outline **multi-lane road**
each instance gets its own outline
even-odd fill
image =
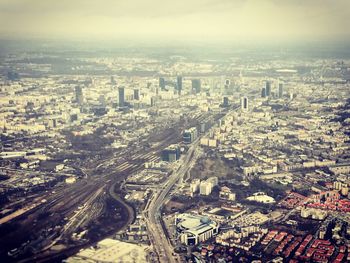
[[[113,198],[124,208],[125,225],[130,224],[134,218],[134,211],[114,191],[115,185],[122,182],[129,175],[144,169],[144,164],[159,159],[160,153],[167,146],[181,141],[181,131],[185,128],[195,125],[209,118],[217,119],[219,115],[213,116],[207,113],[189,117],[187,122],[180,120],[165,128],[149,135],[145,140],[152,143],[146,148],[139,145],[131,146],[126,150],[105,156],[88,165],[76,164],[76,168],[80,170],[84,176],[74,184],[58,187],[46,192],[37,193],[29,200],[27,199],[20,213],[13,213],[8,217],[0,219],[5,223],[16,221],[16,227],[13,232],[8,232],[0,238],[0,257],[7,256],[7,252],[29,242],[29,247],[35,247],[36,261],[42,260],[41,254],[45,258],[50,258],[51,253],[57,255],[61,251],[51,251],[50,248],[58,244],[65,244],[68,250],[75,247],[75,243],[71,241],[73,233],[77,233],[83,229],[89,229],[91,223],[97,220],[103,215],[106,208],[106,199]],[[152,197],[153,201],[149,202],[147,216],[149,228],[154,230],[153,245],[165,262],[167,258],[171,260],[173,250],[167,238],[163,235],[160,222],[160,208],[175,183],[185,176],[193,162],[192,156],[198,142],[197,140],[190,148],[187,155],[182,158],[182,165],[171,174],[161,190]],[[24,262],[35,260],[26,249],[16,260]],[[55,233],[51,235],[50,229],[54,229]],[[40,245],[39,239],[45,241]],[[91,243],[88,239],[86,245]],[[162,249],[162,243],[166,245]]]
[[[112,197],[117,200],[119,204],[125,207],[128,214],[125,224],[131,223],[134,218],[134,213],[126,203],[113,192],[115,184],[121,181],[131,174],[144,169],[144,164],[158,159],[161,151],[170,144],[177,143],[181,140],[181,130],[185,128],[184,123],[174,123],[174,128],[169,127],[165,130],[152,134],[149,140],[154,142],[150,148],[145,149],[137,145],[128,148],[127,155],[122,151],[116,154],[107,156],[87,167],[80,167],[84,172],[84,177],[73,184],[53,189],[49,192],[38,194],[36,198],[32,198],[32,203],[26,203],[27,208],[23,214],[13,214],[8,218],[4,218],[5,222],[14,220],[15,218],[18,224],[14,232],[8,233],[0,238],[0,256],[6,255],[9,250],[19,246],[28,241],[28,237],[36,236],[43,231],[47,231],[48,229],[60,227],[57,231],[55,237],[50,240],[45,240],[44,244],[41,248],[36,245],[37,260],[43,252],[48,259],[48,253],[52,253],[48,249],[57,244],[61,244],[63,240],[70,240],[73,233],[84,227],[89,227],[89,224],[103,214],[106,198]],[[170,191],[173,182],[169,182],[168,187]],[[165,194],[161,194],[158,199],[160,201]],[[28,261],[33,260],[33,257],[27,257]],[[32,241],[37,244],[35,237]],[[161,206],[157,203],[157,210]],[[68,248],[75,245],[71,243]],[[6,240],[12,240],[10,244]],[[176,179],[175,174],[172,178]]]
[[[199,143],[199,138],[194,142],[193,142],[185,156],[179,160],[180,164],[174,172],[170,175],[168,179],[157,192],[156,191],[150,200],[144,213],[148,227],[148,230],[151,235],[150,239],[154,250],[158,255],[160,262],[176,262],[176,258],[174,255],[174,251],[169,239],[165,235],[160,221],[161,217],[160,210],[166,199],[170,191],[174,186],[178,182],[182,179],[191,168],[195,162],[194,152]]]
[[[168,262],[173,263],[179,261],[178,256],[174,253],[174,249],[171,244],[169,239],[164,232],[161,222],[161,216],[160,211],[162,206],[168,198],[169,193],[174,186],[175,186],[177,182],[182,182],[184,177],[187,173],[193,166],[196,162],[198,155],[195,153],[200,141],[200,137],[190,145],[190,146],[185,156],[179,160],[179,165],[168,178],[159,188],[153,195],[149,200],[143,213],[144,217],[145,217],[151,242],[153,247],[153,251],[158,255],[158,260],[162,263]],[[226,116],[224,114],[220,119],[224,118]],[[234,110],[238,110],[238,107],[235,107]]]
[[[129,215],[123,214],[126,219],[126,224],[128,224],[134,219],[134,215],[130,208],[119,198],[113,192],[115,184],[121,181],[129,175],[138,171],[144,168],[144,163],[153,161],[157,159],[161,150],[165,147],[180,140],[180,132],[175,132],[171,130],[163,134],[159,134],[159,144],[146,150],[135,147],[127,149],[129,155],[126,159],[123,153],[107,157],[96,164],[95,169],[85,169],[86,176],[75,183],[64,187],[60,187],[45,193],[38,194],[37,197],[32,199],[31,203],[27,203],[22,210],[16,211],[8,216],[1,219],[3,223],[15,220],[19,223],[14,231],[8,233],[0,238],[0,255],[2,258],[7,256],[8,251],[20,246],[27,241],[30,236],[35,236],[42,232],[60,225],[62,227],[56,231],[59,233],[51,240],[45,240],[41,249],[36,244],[38,254],[45,251],[63,240],[69,240],[74,232],[75,232],[82,226],[88,226],[94,220],[103,214],[106,198],[111,197],[117,200],[119,204],[125,207]],[[37,244],[36,239],[32,240]],[[11,239],[11,243],[7,242]]]

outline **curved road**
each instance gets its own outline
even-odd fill
[[[113,197],[116,201],[120,203],[126,208],[129,215],[128,221],[125,223],[124,227],[119,230],[120,231],[124,230],[125,229],[134,221],[135,217],[135,212],[133,208],[128,204],[118,195],[114,192],[114,191],[116,184],[117,183],[113,183],[109,189],[109,193],[111,197]]]

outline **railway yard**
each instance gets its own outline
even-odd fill
[[[84,174],[75,183],[71,184],[58,183],[48,190],[35,192],[26,198],[22,198],[22,202],[17,203],[15,207],[22,207],[0,218],[1,244],[0,256],[10,262],[12,261],[29,262],[33,260],[44,263],[48,258],[65,258],[78,249],[93,243],[105,237],[112,236],[116,231],[121,230],[131,223],[135,217],[134,209],[124,199],[119,189],[122,182],[129,176],[145,169],[145,164],[159,161],[161,151],[170,144],[177,143],[182,140],[181,131],[190,125],[197,124],[212,116],[200,114],[191,120],[190,116],[186,121],[180,120],[163,128],[143,139],[148,142],[146,150],[138,145],[129,147],[128,151],[122,150],[109,151],[107,156],[100,152],[98,156],[105,156],[91,163],[89,158],[93,158],[93,154],[74,166]],[[5,207],[10,210],[15,203],[11,203]]]
[[[320,56],[303,55],[305,51],[259,50],[240,50],[232,47],[197,50],[184,47],[172,49],[132,48],[106,50],[102,44],[98,49],[74,51],[76,47],[60,47],[55,50],[47,46],[36,47],[30,52],[0,50],[0,263],[52,262],[73,263],[129,262],[168,263],[197,262],[278,262],[282,263],[313,262],[349,262],[350,258],[350,98],[350,59],[329,58],[320,50]]]

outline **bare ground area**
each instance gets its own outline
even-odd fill
[[[192,180],[193,179],[197,178],[202,179],[206,179],[210,177],[215,176],[222,179],[232,177],[232,168],[231,168],[223,161],[219,158],[211,159],[213,158],[202,158],[197,161],[196,165],[192,168],[190,172]]]
[[[182,203],[170,200],[165,206],[165,211],[169,213],[171,213],[175,211],[178,211],[184,208],[186,206]]]

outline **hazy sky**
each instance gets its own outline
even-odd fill
[[[216,40],[250,40],[254,39],[289,40],[337,39],[350,40],[350,0],[54,0],[0,0],[0,37],[5,38],[21,37],[42,38],[72,38],[105,39],[133,38],[158,39]]]

